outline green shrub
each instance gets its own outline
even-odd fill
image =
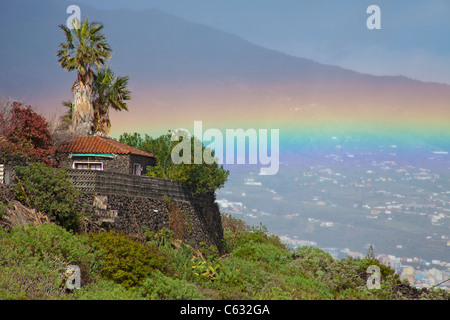
[[[355,265],[357,265],[360,273],[365,273],[369,266],[374,265],[379,267],[380,269],[380,276],[381,280],[384,279],[389,278],[387,277],[392,276],[398,279],[398,275],[395,274],[395,270],[381,263],[376,259],[372,259],[364,258],[365,259],[360,259],[354,260]]]
[[[249,232],[243,231],[239,231],[237,232],[224,232],[225,241],[228,251],[232,251],[239,247],[247,245],[249,243],[264,244],[264,243],[273,245],[282,249],[287,249],[285,245],[281,242],[277,236],[273,235],[267,235],[266,233],[258,231],[253,231]]]
[[[56,299],[63,299],[65,292],[64,282],[62,275],[64,271],[65,264],[49,266],[41,261],[29,261],[13,267],[0,266],[0,300],[33,300]]]
[[[61,227],[51,224],[44,224],[37,227],[28,227],[23,226],[15,227],[8,233],[0,227],[0,299],[48,299],[63,298],[65,293],[65,275],[68,265],[76,265],[80,267],[82,285],[94,279],[96,270],[95,253],[87,244],[87,239],[72,234]]]
[[[265,271],[261,263],[231,256],[226,259],[221,260],[220,271],[216,280],[210,283],[210,287],[218,291],[222,299],[231,299],[235,300],[244,299],[251,299],[266,286],[266,284],[272,280],[271,274]]]
[[[279,263],[286,263],[291,260],[292,254],[288,250],[277,247],[269,243],[255,243],[251,241],[246,244],[238,248],[233,251],[232,255],[239,258],[254,261],[258,261],[270,264]]]
[[[358,288],[365,285],[365,282],[361,278],[357,266],[352,258],[350,258],[339,260],[335,260],[331,255],[320,249],[312,247],[302,247],[297,249],[294,253],[295,260],[291,263],[292,267],[306,277],[315,278],[319,280],[327,286],[333,293],[342,295],[341,291]]]
[[[34,258],[48,262],[55,261],[64,261],[70,264],[79,266],[81,273],[83,283],[88,282],[94,277],[99,267],[96,261],[98,254],[89,245],[87,237],[79,235],[75,235],[61,227],[50,223],[46,223],[36,227],[30,227],[20,226],[13,228],[9,234],[10,239],[23,248],[27,248]]]
[[[197,289],[194,285],[189,283],[186,281],[168,277],[166,276],[158,270],[156,270],[144,281],[142,286],[139,290],[140,294],[147,299],[154,300],[199,300],[205,298]]]
[[[16,167],[18,181],[15,190],[17,199],[25,205],[29,206],[49,216],[51,220],[67,229],[74,230],[78,230],[80,218],[76,205],[77,205],[79,193],[75,188],[64,170],[56,169],[48,167],[41,163],[33,163],[26,167]]]
[[[164,269],[166,258],[159,253],[156,248],[140,242],[134,241],[126,235],[111,231],[90,235],[90,240],[93,245],[101,251],[102,268],[101,271],[102,276],[123,285],[127,288],[142,285],[144,279],[150,275],[156,269]]]
[[[200,246],[199,250],[206,259],[212,261],[218,258],[219,256],[219,252],[218,248],[214,245],[212,245],[208,246],[205,242],[199,242]]]
[[[256,300],[291,300],[292,298],[291,292],[289,292],[285,289],[278,286],[275,286],[271,284],[271,285],[259,292],[257,292],[254,298]]]
[[[149,231],[148,228],[144,227],[143,226],[142,230],[146,236],[148,243],[157,247],[166,247],[173,248],[175,247],[171,244],[174,238],[174,233],[172,230],[165,228],[161,229],[157,232]]]
[[[251,227],[244,221],[240,219],[236,218],[229,214],[223,214],[222,213],[221,218],[222,225],[224,232],[243,232],[250,231]]]
[[[75,290],[73,295],[75,299],[80,300],[143,300],[144,298],[138,293],[134,290],[127,290],[125,287],[110,280],[104,280],[104,279],[97,282],[91,283],[83,287],[79,290]]]
[[[199,258],[195,258],[193,261],[192,270],[195,276],[201,279],[206,280],[214,280],[218,278],[218,274],[220,269],[220,264],[216,264]]]

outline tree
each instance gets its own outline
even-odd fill
[[[98,23],[90,23],[86,18],[82,21],[76,20],[73,21],[74,28],[71,30],[62,24],[59,27],[64,31],[66,42],[59,45],[60,49],[57,52],[58,62],[64,70],[69,72],[77,70],[77,78],[72,87],[72,91],[74,96],[72,115],[72,130],[84,134],[92,132],[92,126],[94,118],[94,112],[91,101],[92,87],[92,83],[94,79],[94,67],[106,66],[106,60],[110,60],[112,51],[105,37],[102,33],[103,25]]]
[[[94,113],[94,118],[92,128],[94,133],[100,133],[107,134],[110,132],[111,124],[109,117],[109,110],[111,107],[117,111],[126,110],[128,111],[128,107],[125,101],[130,100],[130,92],[127,87],[129,79],[129,77],[115,77],[110,68],[105,69],[98,69],[94,76],[92,87],[92,102]],[[69,101],[63,101],[62,105],[68,108],[65,114],[60,118],[64,131],[71,124],[73,115],[73,104]]]
[[[372,244],[370,244],[368,250],[368,251],[366,255],[366,259],[373,260],[377,259],[375,257],[374,249]]]
[[[148,167],[147,175],[162,178],[176,180],[194,188],[195,193],[199,194],[206,193],[210,193],[222,187],[228,179],[229,171],[220,166],[216,163],[208,164],[204,162],[200,164],[195,164],[193,160],[189,163],[175,164],[172,160],[172,151],[179,141],[171,141],[172,133],[170,132],[157,138],[152,138],[146,134],[144,138],[138,133],[131,134],[125,133],[119,137],[119,141],[123,143],[129,143],[133,146],[141,150],[154,154],[158,164],[154,167]],[[192,136],[190,142],[192,150],[194,149],[194,144],[199,141]],[[202,149],[204,152],[205,148],[202,144]],[[194,152],[191,152],[191,156],[193,157]]]
[[[130,92],[127,87],[128,86],[129,76],[121,77],[116,77],[113,73],[110,68],[106,69],[97,69],[97,73],[94,73],[94,77],[92,89],[93,100],[92,100],[94,112],[93,131],[108,134],[110,131],[111,125],[109,117],[109,109],[112,108],[117,111],[129,110],[125,101],[130,100]]]
[[[63,101],[62,104],[64,106],[68,108],[68,109],[65,114],[62,115],[60,119],[63,125],[66,126],[70,126],[70,125],[72,121],[73,109],[73,105],[71,101]]]
[[[144,140],[140,134],[136,133],[130,134],[126,132],[119,137],[120,142],[124,143],[132,147],[139,149],[141,149]],[[147,140],[147,136],[146,134],[146,138]]]
[[[20,154],[25,155],[48,165],[54,164],[53,156],[55,149],[53,145],[52,137],[48,129],[48,124],[46,120],[35,112],[31,106],[22,107],[22,103],[12,102],[9,107],[9,112],[0,113],[0,136],[4,138],[0,140],[0,151],[7,154]]]

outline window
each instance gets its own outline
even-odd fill
[[[142,171],[142,166],[140,164],[134,163],[133,168],[133,174],[136,175],[141,175]]]
[[[99,162],[74,162],[73,164],[73,168],[75,169],[88,170],[103,170],[103,163]]]

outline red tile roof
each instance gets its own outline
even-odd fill
[[[110,138],[103,137],[99,136],[83,136],[74,138],[63,144],[58,148],[58,152],[63,153],[74,153],[97,154],[131,154],[144,156],[149,157],[154,157],[154,155],[140,150],[127,145],[117,141]]]

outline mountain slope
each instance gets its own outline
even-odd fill
[[[124,10],[114,11],[101,11],[82,5],[82,16],[104,24],[106,36],[114,51],[111,65],[118,74],[130,75],[133,98],[129,114],[113,115],[113,133],[119,133],[131,126],[148,131],[149,126],[191,124],[194,119],[210,120],[215,124],[221,121],[240,121],[249,125],[270,120],[275,124],[298,117],[298,113],[292,113],[292,109],[303,110],[301,118],[344,118],[348,116],[373,117],[381,119],[396,117],[423,118],[450,115],[446,105],[450,99],[450,86],[417,81],[401,77],[386,77],[365,75],[338,67],[325,65],[260,47],[233,35],[208,27],[192,23],[174,16],[155,10],[137,12]],[[46,0],[39,2],[16,1],[5,3],[0,14],[0,36],[7,49],[0,54],[0,92],[4,95],[36,103],[49,112],[63,112],[59,101],[70,98],[70,88],[75,78],[74,74],[66,73],[58,66],[55,55],[58,44],[64,40],[62,32],[57,25],[65,22],[68,16],[65,12],[68,3]],[[149,121],[138,116],[142,112],[150,112],[159,119],[172,118],[165,123]]]

